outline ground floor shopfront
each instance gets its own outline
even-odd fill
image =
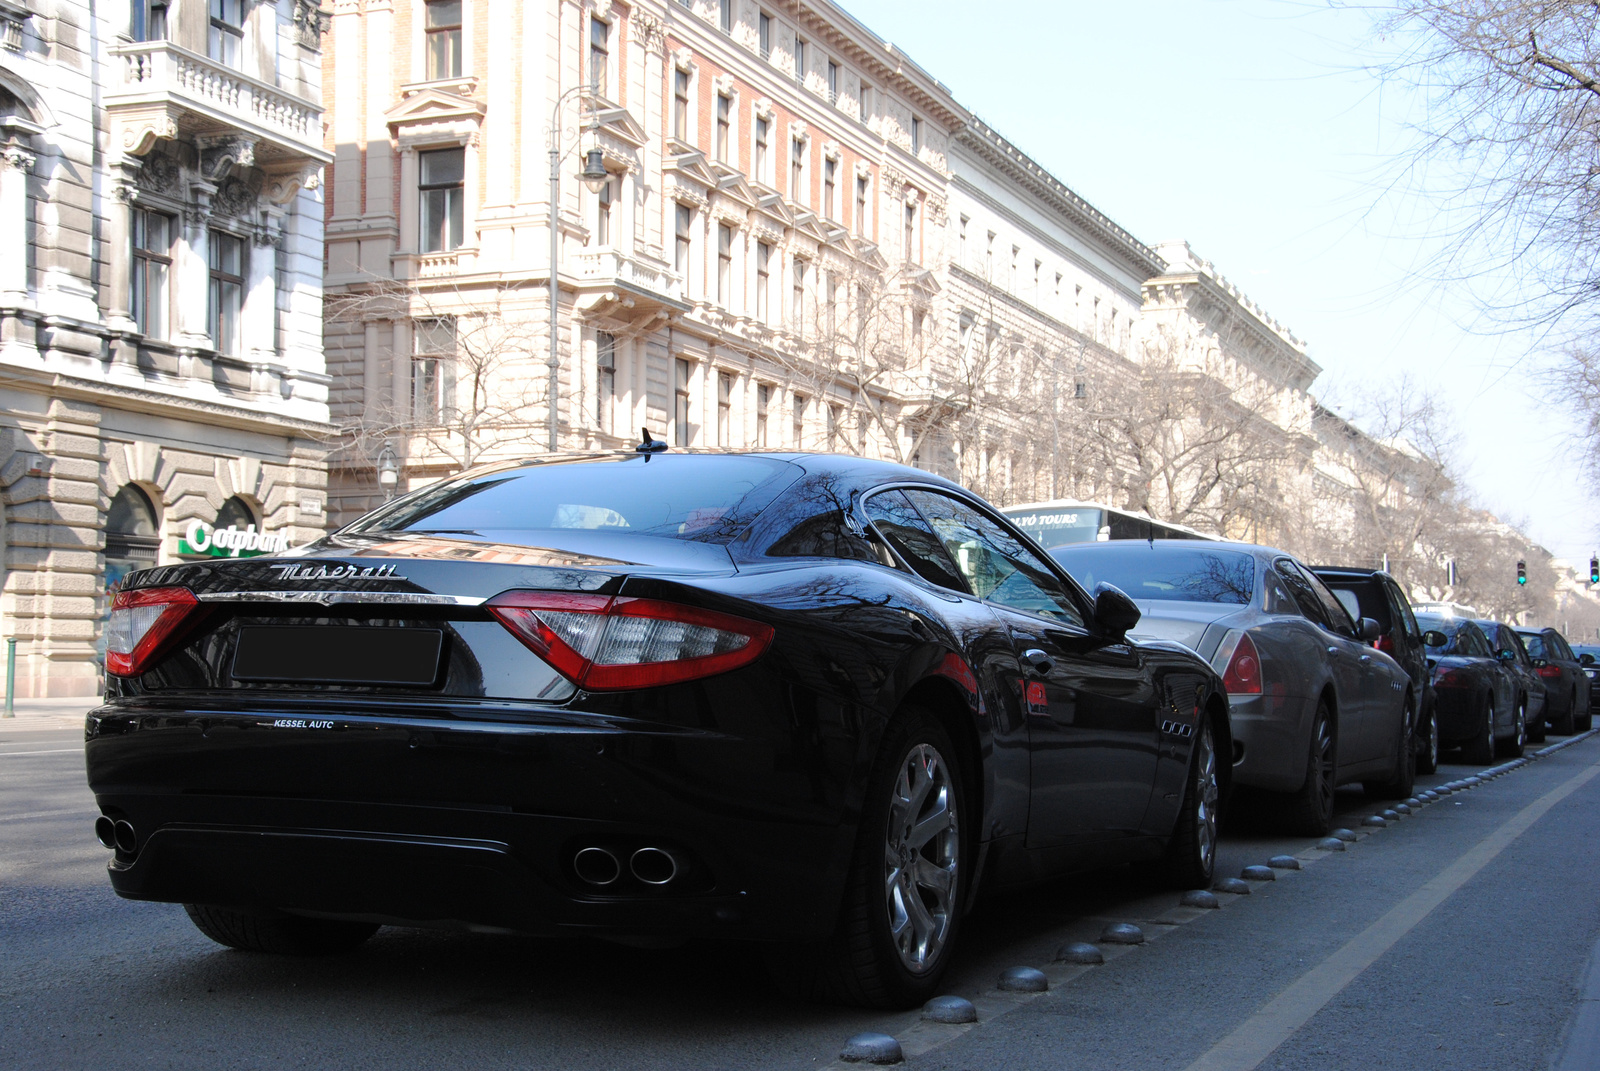
[[[324,533],[326,516],[325,425],[268,416],[243,407],[187,401],[151,392],[105,388],[88,381],[54,376],[43,390],[28,382],[0,381],[0,637],[17,639],[16,690],[17,697],[92,696],[101,689],[104,620],[109,607],[108,589],[133,569],[202,557],[246,555],[310,541]]]

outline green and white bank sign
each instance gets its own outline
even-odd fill
[[[252,523],[242,530],[235,525],[225,529],[218,529],[198,518],[190,523],[184,535],[180,538],[178,550],[181,556],[249,557],[285,551],[289,546],[286,534],[258,532]]]

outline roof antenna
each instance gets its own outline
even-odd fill
[[[642,440],[635,448],[636,452],[644,454],[647,460],[650,455],[666,451],[669,443],[661,440],[653,440],[647,428],[641,428]]]

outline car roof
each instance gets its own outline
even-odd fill
[[[712,449],[671,448],[647,455],[652,459],[671,458],[674,464],[690,459],[733,456],[759,458],[792,464],[809,474],[833,474],[882,482],[902,479],[973,494],[961,485],[935,473],[894,462],[851,455],[794,451],[747,451]],[[631,449],[533,455],[484,463],[463,471],[459,476],[546,465],[614,462],[638,459],[643,452]]]

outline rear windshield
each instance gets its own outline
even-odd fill
[[[1461,619],[1448,619],[1434,615],[1418,614],[1417,621],[1423,631],[1439,631],[1447,637],[1447,643],[1441,646],[1427,646],[1428,653],[1434,655],[1455,655],[1477,657],[1485,657],[1489,653],[1478,637],[1476,629],[1467,626],[1467,622]]]
[[[663,454],[578,462],[532,464],[479,470],[414,491],[357,521],[345,530],[354,533],[405,531],[473,535],[514,543],[527,539],[517,533],[545,530],[599,530],[650,535],[719,544],[730,542],[801,472],[797,467],[775,459],[749,456]]]
[[[1248,605],[1253,597],[1255,581],[1255,560],[1246,553],[1172,546],[1154,546],[1145,542],[1131,541],[1124,544],[1099,543],[1053,549],[1052,555],[1088,591],[1101,582],[1111,583],[1136,600],[1181,601]]]
[[[1546,653],[1544,637],[1538,633],[1525,633],[1519,632],[1528,653],[1532,658],[1548,658],[1552,656]]]

